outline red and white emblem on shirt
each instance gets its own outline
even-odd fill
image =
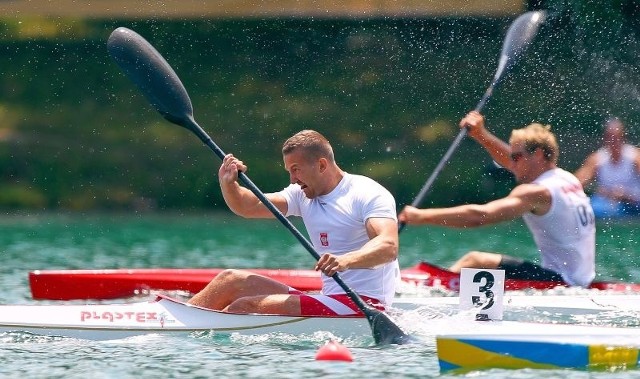
[[[322,232],[324,233],[320,233],[320,241],[322,246],[329,246],[328,235],[326,232]]]

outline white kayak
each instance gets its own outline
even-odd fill
[[[97,340],[116,339],[143,334],[162,333],[185,333],[201,331],[211,331],[219,333],[263,334],[268,333],[309,334],[319,331],[327,331],[341,338],[371,336],[371,331],[366,318],[345,316],[337,317],[306,317],[254,314],[234,314],[196,307],[159,294],[153,300],[133,303],[115,304],[58,304],[36,305],[0,305],[0,332],[18,331],[43,335],[58,336]],[[568,314],[601,312],[615,310],[640,310],[640,295],[612,295],[608,296],[504,296],[505,310],[528,309]],[[433,309],[455,315],[459,302],[459,297],[407,298],[397,298],[391,312],[421,309]]]
[[[297,317],[278,315],[248,314],[235,314],[200,308],[159,294],[155,299],[148,301],[122,304],[58,305],[0,305],[0,333],[13,331],[34,333],[40,335],[68,337],[95,340],[118,339],[137,335],[159,333],[186,333],[202,331],[210,331],[224,333],[262,334],[280,332],[294,334],[312,333],[316,331],[330,331],[340,336],[361,335],[372,335],[366,318],[354,317]]]

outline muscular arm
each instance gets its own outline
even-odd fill
[[[466,127],[468,130],[469,136],[478,142],[489,153],[493,160],[503,167],[511,171],[511,167],[513,163],[510,158],[511,149],[509,145],[494,135],[485,128],[484,119],[482,115],[479,112],[473,111],[467,114],[460,122],[460,127]]]
[[[493,224],[518,218],[528,212],[541,215],[547,212],[551,205],[551,194],[545,187],[535,184],[521,184],[513,189],[508,196],[482,205],[472,204],[446,208],[419,209],[408,206],[402,211],[399,217],[401,221],[411,224],[427,224],[451,227],[474,227]]]
[[[275,217],[271,211],[261,202],[255,194],[248,189],[239,185],[238,180],[238,174],[239,170],[246,171],[247,167],[239,160],[229,153],[224,159],[219,171],[218,176],[223,197],[229,208],[237,215],[247,218],[271,218]],[[275,205],[282,213],[286,213],[287,209],[287,203],[285,198],[276,194],[266,194],[265,197]]]
[[[393,219],[387,218],[371,218],[366,221],[366,228],[370,239],[363,247],[359,249],[340,256],[336,256],[331,254],[324,254],[317,263],[315,269],[323,272],[329,276],[336,272],[340,272],[349,269],[360,269],[373,268],[397,259],[398,255],[398,229],[397,224]]]
[[[274,218],[273,213],[248,189],[239,185],[237,182],[225,185],[221,185],[222,193],[225,201],[230,209],[237,215],[247,218]],[[265,194],[265,197],[272,203],[284,214],[287,212],[287,203],[285,198],[276,194]]]
[[[481,133],[478,133],[472,136],[490,155],[496,163],[512,172],[512,163],[510,156],[511,150],[510,146],[487,130],[483,129]]]

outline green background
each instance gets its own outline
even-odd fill
[[[193,134],[168,122],[155,112],[109,57],[105,44],[110,32],[121,25],[133,29],[152,43],[179,74],[193,102],[195,119],[224,151],[233,153],[249,164],[248,176],[265,192],[282,189],[289,179],[281,164],[280,147],[285,138],[302,129],[317,129],[332,141],[337,158],[344,170],[376,178],[395,194],[399,206],[411,202],[458,132],[458,119],[476,106],[495,73],[504,35],[513,18],[449,18],[429,19],[320,19],[154,20],[0,19],[0,208],[36,210],[104,210],[195,209],[224,207],[216,177],[219,161]],[[536,121],[551,124],[561,144],[560,166],[572,170],[598,145],[602,122],[609,114],[621,117],[627,124],[631,140],[637,143],[640,119],[640,28],[638,6],[633,1],[592,2],[573,1],[544,4],[551,16],[540,30],[533,44],[498,88],[484,110],[490,130],[507,139],[511,129]],[[465,140],[437,179],[424,205],[441,205],[484,201],[506,194],[512,187],[512,178],[494,167],[484,151],[471,140]]]

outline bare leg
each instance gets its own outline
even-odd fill
[[[268,314],[301,315],[300,295],[291,295],[275,294],[273,295],[249,296],[240,298],[229,305],[223,310],[226,311],[236,313],[259,313]]]
[[[461,268],[475,268],[494,269],[498,267],[500,263],[502,258],[501,254],[485,252],[475,251],[471,251],[466,254],[450,267],[449,270],[458,274],[461,270]]]
[[[284,295],[289,294],[289,287],[272,279],[244,270],[231,270],[225,270],[216,276],[205,288],[190,299],[188,303],[202,307],[218,310],[223,310],[235,301],[241,298],[248,297],[263,297],[267,295],[279,294]]]

